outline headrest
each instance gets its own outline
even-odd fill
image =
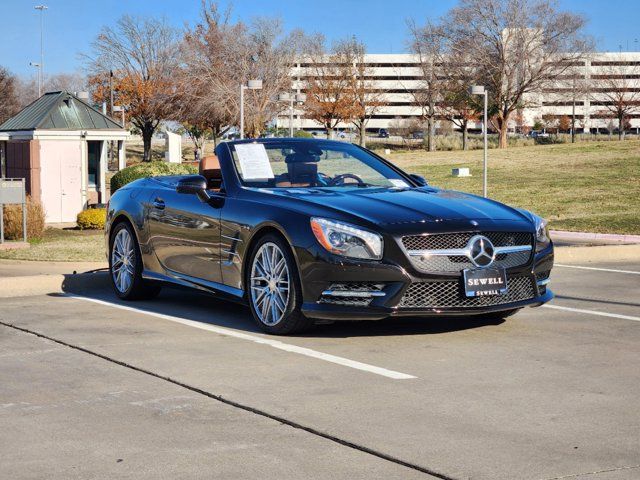
[[[220,164],[217,156],[215,155],[203,157],[200,163],[199,168],[200,173],[211,170],[220,170]]]
[[[319,161],[319,157],[315,156],[310,153],[304,152],[297,152],[290,154],[285,157],[285,163],[289,164],[294,163],[316,163]]]

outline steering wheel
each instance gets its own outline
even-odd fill
[[[346,173],[338,175],[333,178],[328,182],[328,186],[345,185],[344,179],[350,178],[357,181],[358,185],[365,185],[365,183],[358,175],[351,173]]]

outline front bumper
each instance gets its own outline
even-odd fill
[[[472,301],[463,297],[462,273],[430,274],[417,271],[409,263],[349,261],[317,250],[298,250],[297,255],[299,260],[304,299],[301,311],[308,317],[321,320],[378,320],[390,317],[411,316],[429,317],[438,316],[457,316],[478,315],[532,306],[539,306],[553,299],[553,292],[547,288],[548,275],[553,265],[553,245],[533,255],[530,262],[520,267],[507,269],[508,282],[516,278],[520,285],[526,285],[528,290],[521,297],[513,296],[513,301],[496,297],[484,297],[485,301]],[[429,305],[427,301],[417,307],[408,298],[410,286],[438,284],[456,285],[458,290],[448,298],[447,302],[439,306]],[[333,287],[356,284],[363,286],[359,289],[366,292],[381,292],[370,297],[354,296],[332,296]]]

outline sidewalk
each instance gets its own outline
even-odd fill
[[[106,269],[108,266],[106,262],[43,262],[8,260],[0,260],[0,298],[41,295],[63,291],[63,284],[68,283],[73,278],[77,276],[80,281],[90,280],[82,274],[91,275],[87,272],[93,272],[100,269]]]

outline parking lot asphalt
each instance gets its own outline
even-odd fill
[[[553,479],[640,479],[640,261],[636,262],[559,266],[553,270],[551,286],[558,297],[547,307],[528,309],[499,323],[480,318],[408,319],[322,325],[307,334],[293,337],[271,337],[258,332],[246,308],[194,292],[167,288],[155,301],[122,303],[112,294],[105,273],[68,276],[62,293],[0,299],[0,478],[350,478]]]

